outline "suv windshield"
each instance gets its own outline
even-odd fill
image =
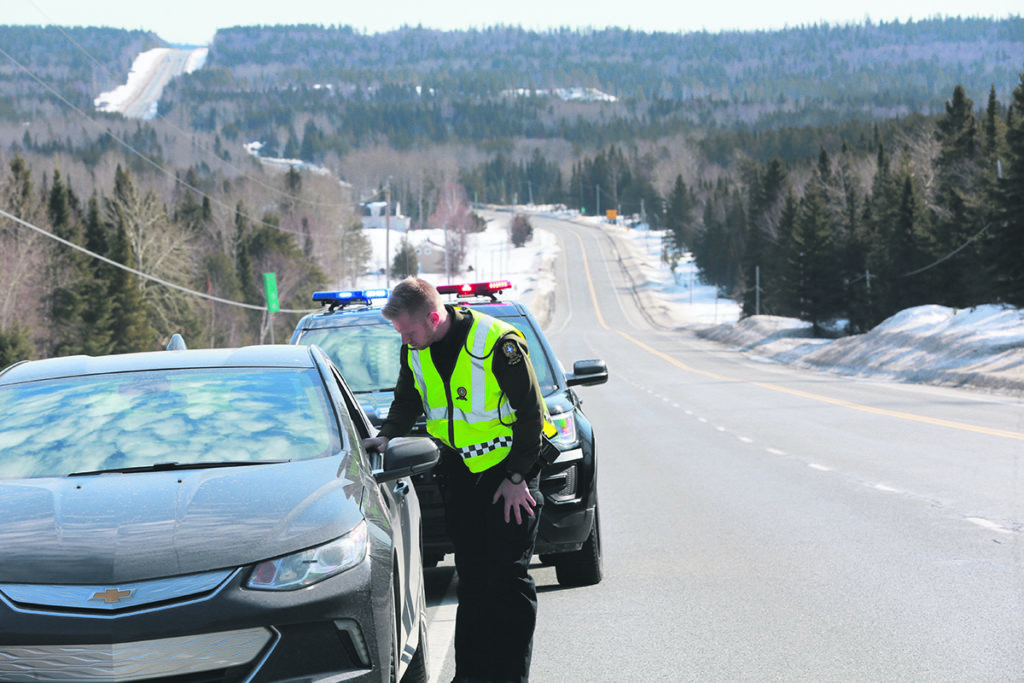
[[[355,394],[364,393],[393,391],[400,371],[401,337],[387,321],[374,325],[354,325],[317,328],[303,331],[297,343],[320,346],[339,368],[349,387]],[[527,341],[530,357],[542,391],[546,395],[557,389],[552,368],[544,353],[544,348],[526,319],[521,317],[503,318],[502,321],[512,324],[523,333]]]
[[[210,368],[200,369],[147,371],[72,377],[0,386],[0,478],[62,476],[74,473],[139,468],[172,463],[179,468],[190,464],[237,463],[309,459],[340,451],[341,437],[319,373],[314,369],[260,368]]]

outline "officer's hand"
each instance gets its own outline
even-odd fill
[[[501,483],[491,502],[496,504],[500,499],[504,499],[504,516],[506,523],[510,522],[512,512],[514,512],[516,523],[521,525],[523,520],[522,513],[523,509],[530,517],[534,515],[533,509],[536,505],[536,501],[530,492],[526,481],[515,484],[505,477]]]
[[[362,445],[366,451],[376,451],[383,454],[385,451],[390,439],[388,437],[380,436],[363,439]]]

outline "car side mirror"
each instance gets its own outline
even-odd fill
[[[383,456],[383,470],[374,473],[375,479],[380,483],[384,483],[405,477],[422,473],[434,467],[439,459],[439,453],[437,445],[430,438],[420,437],[403,437],[390,440]]]
[[[592,359],[588,360],[581,360],[574,363],[572,372],[566,374],[566,382],[568,386],[592,386],[602,384],[608,382],[608,372],[606,364],[603,360],[597,359]]]

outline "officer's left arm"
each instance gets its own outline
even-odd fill
[[[519,335],[510,334],[500,340],[496,349],[492,365],[495,378],[509,400],[510,407],[515,410],[516,420],[512,427],[513,441],[509,455],[502,464],[509,473],[517,472],[529,477],[539,458],[543,421],[544,401],[534,369],[529,359],[526,342]]]

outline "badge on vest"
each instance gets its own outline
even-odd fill
[[[468,390],[464,387],[457,387],[457,400],[464,400],[462,401],[468,400]]]
[[[516,343],[511,341],[507,341],[502,344],[502,349],[509,365],[514,365],[522,360],[522,356]]]

